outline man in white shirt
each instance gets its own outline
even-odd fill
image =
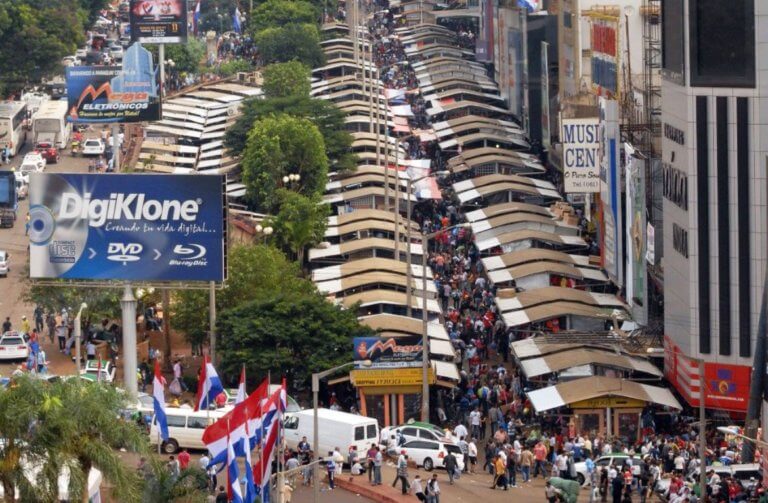
[[[567,469],[567,460],[566,456],[562,453],[561,453],[556,456],[554,465],[558,473],[558,477],[568,478]]]
[[[483,436],[480,427],[481,423],[482,415],[478,408],[475,408],[469,415],[470,424],[472,431],[472,438],[483,438]]]
[[[459,423],[454,429],[454,434],[457,439],[466,438],[467,438],[468,434],[468,430],[467,429],[463,424]]]
[[[477,455],[478,455],[476,443],[472,438],[468,445],[468,449],[469,467],[464,467],[469,470],[469,473],[474,473],[474,470],[477,463]]]

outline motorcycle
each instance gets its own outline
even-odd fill
[[[80,151],[81,145],[80,141],[74,140],[73,140],[71,144],[71,152],[73,157],[76,157],[77,155]]]

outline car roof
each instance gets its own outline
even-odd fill
[[[376,419],[349,413],[341,411],[337,411],[324,408],[318,408],[318,418],[328,419],[336,422],[355,425],[358,425],[366,423],[377,423]],[[313,409],[306,409],[294,413],[294,415],[299,415],[313,417]]]

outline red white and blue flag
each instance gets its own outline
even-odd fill
[[[198,1],[194,10],[193,15],[193,30],[195,35],[199,34],[198,33],[200,18],[200,14],[201,0],[198,0]]]
[[[215,369],[206,355],[200,372],[198,384],[197,398],[195,405],[195,411],[208,409],[210,405],[215,404],[215,399],[219,394],[225,392],[220,379]]]
[[[286,408],[287,400],[285,385],[285,380],[283,380],[281,387],[270,396],[263,408],[261,428],[261,456],[254,469],[254,477],[258,485],[263,503],[270,503],[269,492],[272,471],[272,459],[281,444],[280,437],[280,427],[282,420],[282,414]]]
[[[165,407],[164,388],[166,382],[161,372],[159,361],[156,359],[154,369],[153,392],[153,403],[155,418],[162,440],[164,441],[168,440],[169,436]]]
[[[244,503],[242,492],[239,479],[239,472],[236,458],[231,440],[227,444],[227,483],[228,501],[235,503]]]

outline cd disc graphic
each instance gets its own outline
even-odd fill
[[[61,176],[47,175],[45,176],[36,176],[31,180],[30,193],[29,230],[32,277],[59,277],[75,265],[85,249],[88,236],[88,224],[87,219],[77,217],[73,218],[60,218],[63,193],[83,194]]]

